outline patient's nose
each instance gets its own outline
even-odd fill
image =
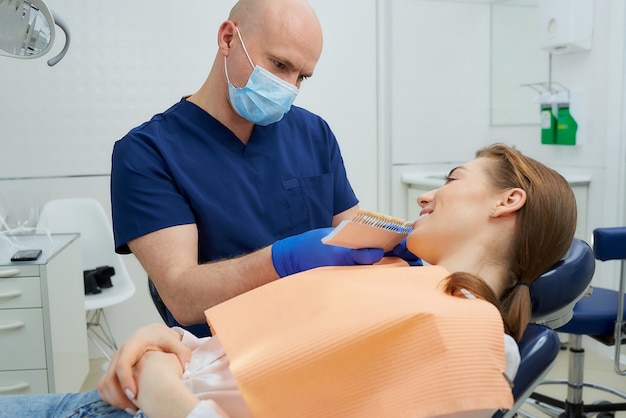
[[[419,206],[422,207],[426,206],[428,203],[432,201],[436,190],[433,190],[426,192],[419,195],[416,200]]]

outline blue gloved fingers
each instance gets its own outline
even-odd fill
[[[406,261],[409,265],[414,266],[423,266],[422,260],[411,252],[406,246],[406,237],[404,240],[390,251],[386,252],[384,256],[393,256],[401,258]]]
[[[366,265],[373,264],[381,260],[384,255],[384,251],[380,248],[365,248],[363,249],[346,249],[350,252],[347,253],[350,257],[354,264],[362,265]]]
[[[321,266],[347,266],[359,264],[372,264],[380,260],[384,254],[382,249],[361,249],[357,250],[323,244],[321,239],[330,233],[334,228],[321,228],[308,231],[304,233],[277,241],[272,245],[272,261],[275,269],[279,276],[282,277]]]

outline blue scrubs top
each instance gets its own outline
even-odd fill
[[[264,247],[280,239],[316,228],[331,226],[333,216],[354,206],[358,201],[349,183],[336,138],[324,119],[294,105],[281,121],[265,127],[255,125],[248,144],[244,144],[227,128],[195,104],[183,99],[168,110],[129,132],[125,137],[115,143],[112,159],[111,190],[113,224],[116,252],[129,254],[128,241],[157,230],[182,224],[197,224],[199,240],[199,263],[242,255]],[[203,323],[206,333],[196,327],[185,327],[200,336],[208,334],[208,327]]]

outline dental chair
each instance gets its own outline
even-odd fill
[[[626,316],[625,296],[626,286],[626,227],[596,228],[593,233],[593,247],[595,258],[602,261],[613,260],[621,260],[621,278],[618,291],[602,288],[593,288],[590,294],[582,298],[574,307],[572,320],[555,330],[569,334],[569,367],[567,379],[545,380],[541,385],[566,384],[568,388],[565,402],[539,393],[531,394],[528,402],[549,416],[570,417],[575,418],[589,416],[589,413],[599,413],[597,417],[613,417],[615,411],[626,411],[626,393],[601,384],[585,381],[583,376],[584,366],[584,350],[582,346],[582,336],[587,335],[607,345],[615,345],[614,369],[617,374],[624,376],[624,384],[621,388],[626,388],[626,370],[620,367],[621,346],[626,343],[626,324],[623,320]],[[584,387],[593,388],[623,399],[621,403],[601,401],[586,405],[582,401]]]
[[[508,411],[502,411],[495,414],[494,418],[515,416],[534,390],[542,381],[550,370],[556,359],[560,350],[560,341],[555,329],[565,324],[573,317],[573,309],[578,300],[582,298],[588,289],[595,270],[595,261],[593,251],[587,243],[575,237],[567,254],[549,270],[533,282],[530,288],[531,299],[533,308],[533,316],[519,344],[521,362],[512,389],[515,402],[514,407]]]

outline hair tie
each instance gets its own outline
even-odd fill
[[[530,290],[531,284],[530,282],[522,281],[521,280],[516,283],[516,286],[519,285],[528,287]]]

